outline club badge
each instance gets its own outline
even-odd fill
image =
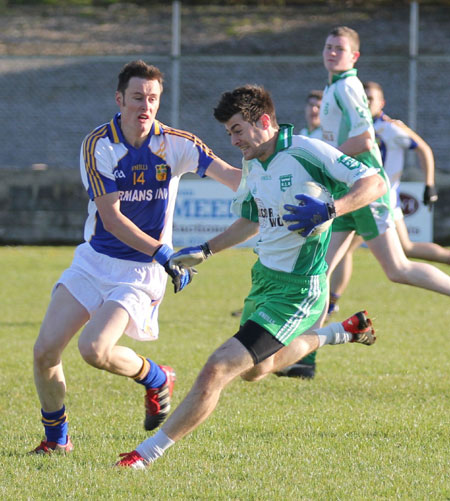
[[[279,177],[280,185],[280,189],[283,193],[284,192],[289,188],[292,186],[292,174],[288,174],[290,175],[283,175]]]
[[[169,167],[167,164],[160,164],[155,166],[156,168],[156,180],[159,181],[165,181],[168,179],[167,178]]]

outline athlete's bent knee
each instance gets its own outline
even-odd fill
[[[43,350],[39,345],[35,344],[33,352],[34,366],[40,369],[46,369],[55,366],[59,362],[60,358],[53,353]]]
[[[33,349],[33,353],[34,365],[39,368],[44,369],[48,368],[53,367],[59,363],[61,358],[61,354],[62,350],[57,347],[49,345],[39,339],[35,343]]]
[[[107,367],[108,363],[108,358],[104,352],[97,349],[94,343],[89,342],[85,342],[80,338],[78,345],[79,351],[81,355],[85,362],[94,367],[99,369],[103,369]]]
[[[386,275],[389,280],[395,283],[403,284],[407,284],[409,283],[407,275],[407,270],[403,268],[394,268],[386,270]]]

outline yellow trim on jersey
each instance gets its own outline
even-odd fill
[[[120,143],[119,135],[118,134],[114,121],[114,119],[113,118],[110,122],[110,126],[113,137],[114,143]]]
[[[160,135],[161,133],[161,127],[159,121],[155,120],[154,123],[154,135]]]
[[[97,164],[95,156],[95,148],[98,140],[106,136],[107,134],[107,127],[106,125],[91,133],[85,140],[83,144],[83,154],[86,170],[93,192],[94,198],[106,194],[106,190],[97,168]]]
[[[169,134],[191,140],[195,145],[200,147],[203,152],[210,158],[217,158],[213,151],[201,140],[195,135],[189,132],[165,126],[164,131]]]

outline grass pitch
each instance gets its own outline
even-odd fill
[[[128,452],[147,436],[143,429],[143,389],[131,381],[93,369],[82,361],[74,339],[63,356],[68,387],[66,403],[75,450],[69,457],[29,457],[25,453],[36,446],[42,436],[39,407],[32,376],[32,348],[55,280],[72,259],[73,247],[5,247],[0,249],[2,275],[0,332],[1,360],[0,383],[0,500],[76,499],[95,500],[151,499],[164,500],[446,500],[450,499],[450,365],[449,342],[450,309],[448,297],[388,282],[374,258],[364,248],[356,252],[354,274],[350,288],[341,303],[340,320],[365,307],[374,319],[379,341],[372,347],[349,345],[323,348],[318,354],[318,373],[312,382],[270,376],[259,383],[234,382],[225,389],[216,412],[192,434],[174,446],[146,472],[112,469],[119,452]],[[175,296],[169,287],[160,312],[160,341],[142,344],[124,337],[123,343],[161,363],[175,366],[178,377],[173,402],[175,406],[189,389],[208,355],[237,330],[238,320],[229,314],[240,307],[249,287],[249,270],[256,257],[247,248],[222,252],[199,267],[199,274],[186,290]]]

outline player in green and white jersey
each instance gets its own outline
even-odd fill
[[[389,182],[381,164],[381,155],[375,140],[375,134],[372,119],[364,89],[354,66],[360,55],[359,35],[356,31],[344,25],[331,30],[326,39],[323,51],[324,66],[328,72],[328,84],[325,88],[320,111],[320,119],[324,141],[334,146],[347,155],[355,158],[372,167],[378,167],[388,186]],[[398,283],[411,285],[450,295],[450,277],[442,271],[429,264],[407,260],[395,227],[389,192],[388,190],[383,196],[362,208],[337,218],[333,221],[332,234],[326,257],[329,277],[348,250],[356,233],[362,237],[390,280]],[[282,375],[293,375],[294,364],[284,368]]]
[[[248,381],[256,381],[326,344],[339,344],[350,342],[374,344],[374,332],[365,312],[361,312],[341,323],[335,322],[321,329],[316,329],[328,295],[325,256],[330,235],[329,229],[316,236],[309,236],[317,224],[356,209],[380,196],[387,187],[375,168],[370,168],[321,141],[293,135],[291,125],[278,125],[273,103],[269,93],[260,86],[248,85],[223,94],[214,113],[217,120],[224,124],[234,146],[241,149],[243,157],[243,175],[233,206],[239,218],[225,231],[204,244],[179,250],[171,263],[177,266],[199,264],[209,256],[243,241],[259,232],[259,240],[256,247],[258,259],[252,270],[252,288],[245,302],[239,330],[210,356],[189,393],[157,433],[143,442],[131,453],[124,454],[116,465],[143,469],[163,454],[166,449],[198,427],[213,411],[225,386],[238,376]],[[334,202],[326,203],[304,194],[298,196],[304,205],[289,206],[294,214],[282,216],[286,220],[293,215],[294,223],[287,229],[280,217],[280,202],[285,191],[305,180],[314,180],[326,186],[337,197]]]
[[[323,139],[348,155],[356,158],[371,166],[381,166],[381,156],[377,145],[371,116],[362,84],[359,80],[354,66],[359,57],[359,37],[356,31],[342,26],[333,29],[327,37],[323,51],[324,65],[328,72],[328,84],[324,92],[320,115]],[[395,228],[388,192],[383,197],[359,210],[336,219],[333,224],[333,233],[327,255],[327,261],[329,265],[328,275],[330,275],[349,247],[355,232],[363,238],[391,281],[415,286],[450,295],[450,277],[440,270],[428,264],[409,261],[404,252]],[[387,178],[382,169],[380,174]]]
[[[322,130],[320,124],[320,110],[323,94],[323,90],[311,90],[308,94],[304,110],[304,114],[306,122],[306,127],[302,128],[299,133],[301,135],[317,139],[322,139]]]
[[[346,154],[356,158],[371,166],[379,166],[381,162],[380,152],[376,144],[373,123],[362,84],[357,77],[354,66],[359,57],[359,35],[349,27],[339,27],[333,29],[327,37],[323,52],[324,65],[328,72],[328,84],[324,92],[320,116],[324,139]],[[409,261],[404,252],[395,228],[388,193],[382,198],[362,209],[335,220],[333,224],[333,234],[327,255],[330,275],[349,247],[355,232],[363,237],[371,251],[379,262],[389,279],[395,282],[417,286],[444,294],[450,295],[450,276],[429,264]]]

